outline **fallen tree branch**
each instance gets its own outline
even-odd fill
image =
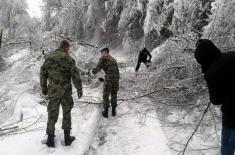
[[[124,98],[116,100],[119,102],[128,101],[134,100],[148,96],[156,93],[162,91],[169,89],[175,89],[176,87],[174,86],[172,87],[165,87],[162,89],[155,90],[151,92],[145,93],[145,94],[130,98]],[[179,84],[190,81],[190,80],[194,80],[194,79],[202,77],[204,75],[199,75],[195,76],[191,78],[186,79],[176,83],[177,84],[173,84],[176,85],[178,87]],[[101,102],[97,102],[85,101],[78,101],[80,102],[89,104],[98,105],[102,104]],[[77,92],[73,92],[73,94],[75,93]],[[177,106],[179,105],[174,105]],[[185,106],[187,105],[182,105]],[[172,106],[174,106],[173,104]],[[182,106],[181,104],[180,106]]]
[[[11,134],[16,134],[20,131],[24,131],[31,130],[30,128],[37,124],[42,117],[42,114],[41,116],[37,118],[34,122],[30,124],[25,127],[20,128],[18,127],[14,129],[16,130],[11,130],[6,132],[0,133],[0,137]]]
[[[200,35],[201,36],[203,36],[203,34],[197,30],[189,26],[185,23],[179,19],[179,18],[174,15],[173,16],[174,18],[181,23],[190,29],[194,32]]]
[[[16,42],[10,42],[3,45],[2,44],[2,48],[8,46],[16,44],[29,43],[31,42],[29,41],[20,41]]]
[[[177,86],[181,84],[195,79],[201,78],[205,75],[202,74],[198,74],[200,75],[197,75],[193,77],[183,80],[180,81],[175,84]]]
[[[0,132],[8,130],[11,130],[16,129],[20,126],[15,126],[11,127],[5,128],[0,128]]]
[[[69,41],[74,42],[82,46],[87,47],[87,46],[95,48],[100,48],[92,44],[81,42],[76,42],[74,38],[68,36],[60,35],[59,37],[63,39],[65,39]]]
[[[189,143],[195,134],[199,127],[202,121],[210,106],[211,102],[209,102],[206,109],[205,110],[198,124],[191,135],[186,144],[182,152],[182,155],[184,155],[189,144]]]
[[[162,91],[166,89],[173,89],[170,87],[164,87],[163,89],[155,90],[151,92],[138,96],[132,98],[122,99],[117,100],[120,101],[126,101],[135,100],[140,98],[145,97],[152,94]]]

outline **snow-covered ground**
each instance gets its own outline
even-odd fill
[[[155,119],[150,117],[146,117],[145,114],[141,114],[142,108],[141,102],[137,102],[136,104],[124,102],[117,108],[118,116],[114,118],[114,117],[107,119],[102,118],[97,132],[93,143],[90,150],[89,155],[148,155],[157,155],[155,154],[169,155],[171,154],[167,145],[167,141],[161,127],[160,123]],[[147,99],[149,99],[145,98],[145,103]]]
[[[40,93],[38,74],[42,60],[40,56],[36,56],[28,50],[23,50],[5,60],[12,66],[1,74],[1,84],[0,91],[1,95],[6,94],[7,97],[5,105],[6,109],[15,109],[7,114],[1,115],[2,117],[6,116],[4,123],[0,125],[0,154],[3,155],[43,155],[47,154],[64,155],[82,155],[86,154],[91,155],[157,155],[155,154],[167,155],[171,154],[167,144],[168,143],[163,132],[160,124],[156,118],[147,117],[141,113],[143,106],[140,101],[132,102],[124,102],[120,104],[117,109],[118,116],[114,118],[110,116],[107,120],[101,117],[101,107],[97,105],[91,105],[80,102],[74,95],[75,105],[72,111],[72,134],[76,136],[76,141],[69,147],[62,146],[63,132],[61,128],[62,117],[61,112],[56,127],[56,149],[50,150],[40,142],[47,137],[45,133],[47,118],[47,112],[45,104],[47,102]],[[95,99],[96,102],[100,102],[102,95],[102,86],[92,89],[88,86],[84,86],[84,97],[80,100],[90,100]],[[120,61],[125,61],[121,53],[113,55]],[[151,102],[147,97],[145,101]],[[12,117],[6,117],[13,113]],[[132,69],[130,74],[134,74]],[[1,111],[4,113],[4,109]],[[152,113],[150,111],[148,115]]]

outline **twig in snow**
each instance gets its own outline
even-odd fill
[[[189,144],[189,143],[195,134],[199,127],[202,121],[210,106],[211,102],[209,102],[206,109],[205,110],[198,124],[193,132],[187,142],[182,152],[182,155],[184,155]]]
[[[27,130],[31,130],[33,129],[29,129],[40,121],[39,120],[42,118],[42,114],[41,116],[37,118],[34,122],[25,127],[19,128],[20,127],[13,129],[15,130],[11,130],[6,132],[0,133],[0,137],[7,135],[16,134],[20,131],[28,132],[27,131]]]
[[[181,23],[190,29],[194,32],[201,36],[203,36],[203,34],[197,30],[188,25],[184,22],[179,19],[179,18],[174,15],[173,16],[174,18]]]
[[[15,126],[11,127],[5,128],[0,128],[0,132],[8,130],[13,130],[18,128],[20,126]]]
[[[16,44],[29,43],[31,42],[29,41],[20,41],[16,42],[10,42],[3,45],[2,44],[2,48],[8,46]]]
[[[218,136],[218,134],[216,124],[216,120],[213,112],[211,108],[212,107],[209,107],[210,113],[211,113],[214,124],[214,127],[217,138]]]

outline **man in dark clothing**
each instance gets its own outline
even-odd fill
[[[147,68],[151,66],[149,64],[151,61],[152,55],[150,53],[145,47],[139,54],[138,61],[135,71],[138,72],[139,69],[142,62],[146,65]]]
[[[119,88],[119,77],[120,79],[119,69],[117,63],[117,62],[109,53],[109,49],[107,48],[105,48],[101,50],[101,55],[102,55],[96,67],[92,71],[93,74],[96,74],[102,70],[105,72],[105,79],[99,78],[100,81],[104,82],[103,93],[103,102],[104,110],[102,113],[103,117],[108,118],[108,110],[110,106],[109,96],[111,95],[112,114],[112,116],[116,116],[117,99],[117,95]]]
[[[65,146],[69,146],[75,139],[75,136],[70,136],[71,124],[71,111],[73,107],[72,89],[71,80],[72,80],[74,85],[77,90],[78,94],[78,98],[81,98],[83,94],[82,87],[79,70],[77,68],[75,64],[75,60],[69,56],[69,50],[70,44],[66,41],[62,41],[59,49],[47,56],[41,68],[40,73],[40,83],[43,95],[48,95],[49,101],[48,108],[47,106],[48,115],[47,130],[48,138],[46,144],[49,147],[54,147],[55,124],[56,124],[59,114],[59,108],[61,104],[63,111],[63,118],[62,127],[64,130],[64,134]]]
[[[223,53],[209,40],[205,39],[200,39],[197,44],[195,52],[195,57],[198,63],[200,64],[209,90],[210,100],[214,105],[221,105],[222,117],[222,124],[221,155],[234,155],[235,145],[235,96],[234,92],[235,84],[235,52],[231,52]]]

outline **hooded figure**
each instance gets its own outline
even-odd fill
[[[147,68],[151,66],[147,63],[151,62],[152,55],[150,53],[145,47],[142,51],[140,51],[138,58],[138,60],[137,65],[135,70],[137,73],[140,67],[141,63],[144,63],[145,64]]]
[[[210,100],[214,105],[221,105],[222,115],[222,127],[223,127],[222,131],[221,154],[224,155],[233,155],[235,147],[235,90],[234,92],[235,86],[235,52],[231,52],[223,53],[209,40],[205,39],[200,39],[196,46],[195,54],[195,58],[199,64],[200,64],[209,90]]]

